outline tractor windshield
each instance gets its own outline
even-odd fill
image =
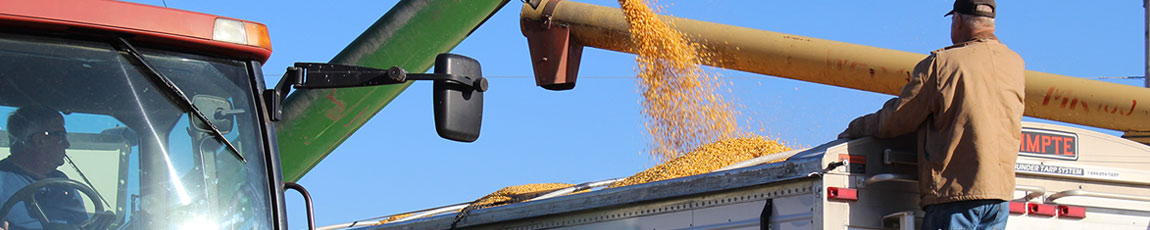
[[[213,134],[210,128],[171,93],[173,89],[157,79],[135,59],[116,49],[110,39],[77,40],[59,37],[0,33],[0,197],[0,217],[12,228],[92,227],[102,229],[270,229],[272,214],[264,142],[264,130],[257,108],[251,69],[260,68],[245,61],[152,49],[142,45],[137,46],[144,59],[173,83],[236,148],[246,161],[242,161]]]

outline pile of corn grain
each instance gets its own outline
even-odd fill
[[[674,159],[641,172],[609,186],[611,188],[694,175],[706,173],[716,170],[731,164],[771,154],[789,150],[791,149],[772,140],[767,140],[757,137],[741,138],[728,139],[704,145],[683,156]]]
[[[545,194],[557,190],[574,186],[573,184],[555,183],[541,183],[539,184],[529,184],[506,187],[472,202],[466,207],[458,212],[452,224],[452,229],[454,229],[456,224],[468,216],[471,210],[493,207],[522,202]]]
[[[573,184],[553,183],[541,183],[539,184],[529,184],[505,187],[472,202],[458,212],[453,225],[466,217],[471,210],[486,208],[521,202],[543,195],[550,192],[574,186]],[[380,225],[384,224],[413,215],[413,213],[404,213],[387,217],[375,224]]]
[[[379,221],[376,225],[380,225],[384,224],[400,219],[408,217],[413,215],[413,213],[402,213],[404,214],[399,214],[391,216],[383,220]]]
[[[483,197],[469,204],[469,206],[478,206],[482,207],[493,206],[524,201],[544,194],[545,193],[573,186],[572,184],[556,183],[541,183],[539,184],[529,184],[506,187]]]

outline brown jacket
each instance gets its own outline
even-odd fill
[[[995,38],[980,38],[934,51],[916,66],[909,83],[904,87],[899,97],[887,101],[879,111],[855,119],[843,133],[845,137],[873,136],[879,138],[888,138],[916,132],[918,137],[919,175],[922,206],[958,201],[986,199],[1012,200],[1015,185],[1014,168],[1020,142],[1021,122],[1024,106],[1025,68],[1022,58]]]

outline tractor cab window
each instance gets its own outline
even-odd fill
[[[60,37],[0,33],[0,204],[0,217],[14,228],[40,229],[56,226],[108,229],[268,229],[272,216],[262,128],[256,106],[249,63],[243,61],[138,47],[145,60],[175,85],[169,87],[125,52],[102,40],[82,40]],[[183,101],[176,99],[174,89],[178,89],[204,114],[208,121],[200,120]],[[236,149],[227,148],[207,123],[211,123]]]

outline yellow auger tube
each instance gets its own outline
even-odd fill
[[[920,54],[820,39],[667,16],[661,18],[714,55],[705,64],[718,67],[881,93],[897,95],[906,82],[915,64],[926,56]],[[1026,97],[1026,116],[1060,121],[1133,133],[1150,131],[1150,89],[1027,70]],[[562,0],[542,0],[525,3],[521,13],[523,32],[556,29],[569,30],[567,39],[577,49],[582,46],[632,53],[627,23],[620,9]],[[532,61],[538,65],[549,61],[533,52]],[[561,75],[574,73],[559,69],[551,72]],[[579,68],[577,59],[573,65],[568,64],[561,68]],[[537,78],[555,79],[541,76],[537,66]],[[574,75],[559,78],[569,78],[573,87]]]

